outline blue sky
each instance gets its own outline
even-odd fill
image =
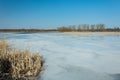
[[[120,0],[0,0],[0,28],[55,28],[61,26],[75,25],[82,24],[93,24],[102,23],[106,24],[107,27],[120,27]]]

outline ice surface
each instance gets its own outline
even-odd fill
[[[0,37],[2,37],[4,34],[9,41],[12,46],[13,44],[15,48],[23,49],[26,48],[30,50],[32,52],[38,52],[42,55],[45,60],[45,62],[44,66],[45,70],[41,73],[41,79],[39,80],[120,80],[120,38],[120,34],[75,34],[55,33],[30,33],[26,34],[10,33],[0,33]]]

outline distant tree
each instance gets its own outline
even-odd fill
[[[117,26],[117,31],[120,31],[120,28],[118,27]]]
[[[60,27],[56,30],[61,31],[66,31],[66,27],[64,26]]]
[[[77,30],[79,31],[83,30],[81,28],[81,24],[80,26],[79,24]]]
[[[118,27],[114,27],[112,31],[120,31],[120,28]]]
[[[57,28],[58,31],[104,31],[105,29],[105,25],[103,24],[95,24],[97,25],[93,24],[89,25],[90,24],[83,24],[81,25],[77,25],[79,26],[73,25],[71,25],[67,27],[66,26],[62,26]],[[119,30],[118,26],[116,29],[116,27],[112,30]],[[112,29],[108,29],[106,30],[110,30]]]
[[[83,24],[82,26],[82,30],[85,31],[87,30],[87,24]]]
[[[86,25],[87,31],[89,31],[89,24]]]
[[[68,26],[69,31],[72,31],[72,26]]]
[[[95,25],[93,23],[91,26],[91,31],[94,31],[95,29]]]
[[[100,31],[103,31],[105,29],[105,25],[103,24],[99,24],[100,26]]]
[[[72,27],[72,31],[76,31],[76,26],[74,25],[70,26]]]
[[[97,24],[96,26],[96,30],[99,31],[100,31],[100,24]]]

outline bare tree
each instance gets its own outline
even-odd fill
[[[76,26],[74,25],[72,25],[72,31],[76,31]]]
[[[89,24],[86,25],[87,31],[89,31]]]
[[[78,29],[76,30],[81,31],[82,30],[81,27],[81,25],[78,25]]]
[[[105,29],[105,25],[103,24],[99,24],[100,26],[100,31],[103,31]]]
[[[95,25],[93,23],[91,26],[91,31],[94,31],[95,29]]]

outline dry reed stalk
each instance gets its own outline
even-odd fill
[[[12,48],[8,47],[6,39],[2,39],[1,41],[0,39],[0,79],[2,75],[3,78],[3,74],[4,74],[8,73],[7,74],[12,76],[8,78],[10,79],[11,78],[13,80],[21,80],[22,77],[22,79],[24,78],[26,80],[28,77],[37,76],[40,72],[42,68],[42,60],[41,56],[37,53],[31,54],[29,51],[25,50],[16,50]]]

